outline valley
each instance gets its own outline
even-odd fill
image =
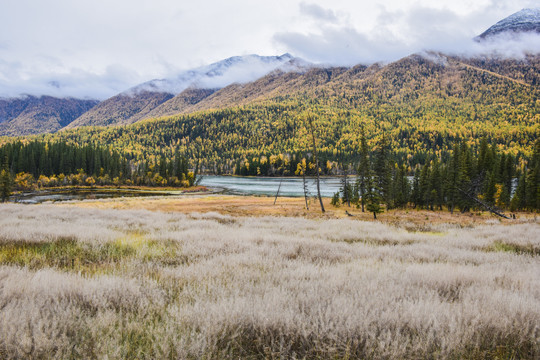
[[[61,5],[36,3],[19,14],[16,1],[0,13],[0,214],[0,359],[540,359],[540,8],[518,10],[512,1],[461,6],[451,1],[420,3],[295,2],[246,4],[163,2],[147,5],[120,1],[104,6],[74,2]],[[477,30],[511,9],[513,14]],[[359,26],[373,26],[368,33]]]

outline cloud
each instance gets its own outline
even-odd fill
[[[293,57],[288,53],[278,57],[264,57],[253,55],[229,58],[219,62],[181,73],[174,78],[154,80],[140,85],[126,91],[125,94],[130,95],[134,95],[142,91],[162,91],[177,94],[190,87],[212,89],[221,88],[234,83],[245,83],[254,81],[277,69],[284,71],[303,71],[302,64],[292,61]]]
[[[373,28],[366,32],[359,31],[353,23],[335,24],[322,24],[316,29],[307,32],[295,31],[285,31],[274,34],[274,40],[290,52],[311,61],[337,65],[352,65],[360,63],[387,62],[394,61],[411,54],[426,51],[438,51],[471,56],[493,54],[500,56],[521,58],[525,52],[538,53],[539,36],[535,34],[524,34],[517,36],[502,36],[484,43],[475,42],[473,38],[485,29],[476,20],[485,17],[501,20],[499,9],[488,11],[484,8],[462,15],[447,8],[434,8],[426,6],[415,6],[405,10],[397,8],[389,10],[383,6],[379,6],[379,12],[375,19]]]
[[[128,69],[118,64],[108,66],[105,72],[101,73],[94,73],[81,69],[74,69],[64,72],[25,72],[21,63],[13,64],[8,64],[0,61],[0,97],[8,98],[24,94],[37,96],[46,95],[63,98],[68,97],[91,99],[104,99],[116,94],[125,89],[126,84],[133,83],[141,80],[140,76]],[[10,75],[6,77],[7,69],[11,70]]]
[[[290,51],[307,60],[329,64],[338,65],[354,65],[358,63],[371,63],[383,60],[392,60],[407,55],[408,49],[400,43],[391,39],[387,39],[383,42],[371,40],[368,36],[350,27],[343,28],[327,28],[320,34],[310,33],[306,34],[294,33],[279,33],[275,35],[276,41],[285,44]]]
[[[300,6],[300,12],[305,15],[309,16],[317,20],[320,20],[332,23],[337,23],[338,19],[334,12],[330,9],[326,9],[316,4],[310,4],[305,2],[301,2],[299,6]]]
[[[197,1],[155,0],[151,3],[143,0],[88,1],[50,0],[44,2],[4,1],[0,17],[0,97],[21,94],[88,97],[102,99],[147,81],[158,78],[174,78],[187,69],[192,69],[233,56],[250,54],[275,55],[287,52],[313,62],[342,65],[396,60],[409,54],[426,50],[482,52],[490,47],[479,48],[471,39],[499,20],[524,7],[537,6],[538,0],[423,0],[262,0]],[[518,54],[525,45],[535,46],[535,39],[513,40],[510,50],[502,53]]]
[[[540,54],[540,34],[536,33],[503,33],[481,41],[470,41],[466,46],[461,49],[449,49],[447,52],[463,56],[479,57],[484,56],[488,56],[502,58],[507,58],[522,59],[528,54]]]

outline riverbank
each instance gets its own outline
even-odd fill
[[[166,196],[189,194],[200,194],[211,193],[211,190],[203,186],[197,186],[186,188],[178,188],[166,187],[162,188],[142,186],[63,186],[61,187],[45,187],[30,191],[22,191],[16,192],[10,196],[9,202],[32,204],[47,202],[78,200],[88,200],[110,198],[137,197]]]
[[[54,192],[69,191],[110,190],[151,191],[168,192],[170,191],[192,193],[190,192],[204,192],[209,191],[207,187],[198,185],[190,187],[155,187],[145,186],[123,185],[96,185],[92,186],[70,185],[63,185],[65,186],[49,187],[40,187],[30,190],[14,191],[12,196],[15,196],[23,194],[39,192]]]
[[[196,213],[206,213],[210,212],[233,216],[276,216],[299,217],[315,219],[332,219],[347,218],[355,220],[373,221],[373,215],[360,209],[345,206],[335,207],[330,204],[331,199],[327,198],[322,199],[326,212],[322,214],[317,200],[312,198],[308,204],[309,210],[305,207],[305,199],[296,197],[279,197],[274,205],[275,197],[257,196],[247,196],[212,194],[199,194],[187,196],[174,196],[159,198],[124,198],[89,200],[81,202],[58,203],[63,206],[71,206],[87,208],[112,209],[136,209],[187,214]],[[508,220],[497,217],[488,212],[484,211],[465,213],[444,211],[436,211],[412,209],[394,209],[378,215],[377,221],[388,224],[406,227],[410,225],[412,230],[429,231],[432,227],[442,223],[460,226],[474,226],[489,223],[511,224],[540,221],[536,214],[530,213],[516,213],[516,220]]]

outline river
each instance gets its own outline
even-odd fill
[[[10,202],[29,204],[33,204],[49,202],[76,200],[84,200],[88,199],[92,200],[97,199],[111,198],[128,197],[157,196],[168,196],[173,195],[173,193],[156,190],[157,191],[146,191],[123,189],[101,189],[65,189],[36,191],[13,195],[10,198]]]
[[[256,177],[218,176],[202,176],[199,184],[208,187],[210,191],[227,194],[275,196],[279,187],[279,196],[299,197],[304,196],[302,178]],[[168,196],[181,194],[180,192],[170,191],[162,191],[158,188],[154,190],[104,189],[66,189],[37,191],[15,195],[10,198],[11,202],[31,204],[60,201],[95,199],[126,197],[159,196]],[[343,178],[335,177],[323,177],[321,181],[321,196],[330,197],[339,190]],[[315,178],[307,178],[308,196],[316,196],[317,192]]]
[[[299,197],[304,196],[302,178],[294,178],[288,177],[284,178],[276,177],[248,177],[226,176],[209,176],[202,176],[200,184],[209,188],[217,190],[223,189],[224,193],[246,195],[260,195],[275,196],[279,187],[279,192],[280,196],[284,196]],[[339,191],[341,184],[342,178],[336,177],[323,177],[320,182],[321,190],[321,196],[326,197],[332,197],[335,192]],[[309,195],[313,196],[317,196],[316,182],[316,178],[308,178],[307,181]]]

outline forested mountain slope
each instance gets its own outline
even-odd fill
[[[66,126],[66,128],[73,128],[81,126],[102,126],[133,123],[132,117],[140,117],[145,115],[164,102],[172,98],[175,95],[164,92],[158,92],[142,91],[136,94],[120,94],[101,102],[90,111],[83,114],[73,122]]]
[[[85,100],[69,98],[56,98],[48,96],[36,97],[26,95],[18,98],[0,99],[0,135],[16,136],[55,132],[69,124],[81,115],[96,105],[99,101],[91,100]]]
[[[302,73],[276,71],[256,81],[246,84],[233,84],[217,91],[189,89],[188,93],[183,93],[163,103],[139,119],[154,118],[258,103],[286,96],[303,95],[321,98],[330,95],[335,97],[340,95],[349,100],[349,108],[359,105],[359,97],[368,96],[364,101],[369,101],[372,94],[376,93],[380,95],[379,101],[383,102],[397,96],[401,101],[406,101],[412,97],[424,98],[433,95],[440,97],[450,96],[455,98],[460,96],[466,101],[476,99],[480,92],[497,92],[502,103],[505,99],[504,89],[490,89],[490,86],[499,86],[487,79],[496,78],[522,85],[531,86],[536,93],[540,70],[540,57],[529,55],[525,59],[463,58],[447,56],[440,54],[431,53],[423,55],[414,55],[387,65],[376,64],[366,67],[361,65],[351,68],[314,68]],[[471,83],[476,76],[481,87],[473,89],[467,87],[466,82]],[[192,97],[195,91],[205,95]],[[511,94],[507,94],[516,101],[521,101]],[[187,94],[190,101],[185,100]]]
[[[256,55],[234,56],[212,64],[181,72],[175,76],[170,78],[152,80],[138,85],[121,93],[103,101],[99,105],[70,124],[68,128],[83,126],[123,125],[133,123],[142,119],[180,113],[187,107],[200,101],[217,90],[232,84],[241,84],[253,81],[275,70],[286,71],[300,71],[309,64],[288,54],[284,54],[280,56],[260,56]],[[177,95],[177,98],[170,102],[160,110],[153,110]]]
[[[443,155],[449,152],[456,141],[465,140],[475,147],[484,136],[504,151],[519,156],[532,153],[533,143],[539,136],[540,110],[539,87],[508,71],[496,73],[497,68],[481,69],[481,65],[441,55],[431,54],[427,56],[414,55],[385,66],[377,65],[347,69],[315,69],[302,74],[275,73],[253,83],[238,87],[225,88],[201,100],[198,104],[201,108],[216,109],[139,122],[127,127],[101,128],[83,128],[64,131],[50,137],[81,143],[91,142],[108,144],[126,150],[136,157],[173,153],[178,150],[192,159],[202,157],[209,167],[216,163],[229,168],[236,162],[271,155],[304,153],[309,149],[307,130],[303,121],[306,112],[313,113],[321,150],[327,159],[354,157],[359,147],[360,129],[364,128],[370,147],[375,147],[384,133],[393,152],[413,165],[424,161],[430,154]],[[248,96],[253,93],[251,101],[241,106],[230,106],[238,96]],[[270,97],[259,96],[256,90],[261,88],[265,85]]]

